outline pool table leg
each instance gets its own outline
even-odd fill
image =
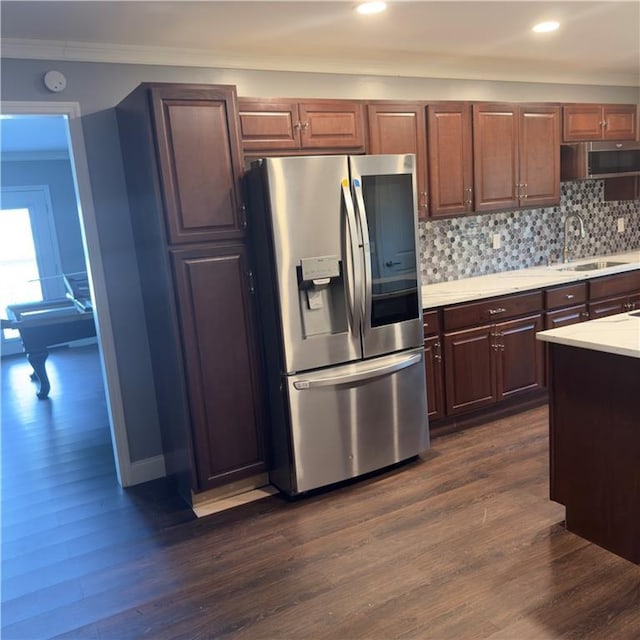
[[[48,350],[42,350],[44,351],[28,352],[27,357],[29,362],[33,368],[36,375],[39,381],[39,390],[36,395],[40,399],[45,399],[48,397],[50,389],[50,384],[47,373],[46,374],[45,362],[48,356]]]

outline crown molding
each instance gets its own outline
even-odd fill
[[[7,58],[61,61],[190,67],[217,69],[240,69],[245,70],[388,76],[462,80],[493,81],[632,87],[639,87],[639,80],[634,73],[613,73],[571,68],[563,69],[556,66],[541,73],[538,66],[528,61],[507,61],[499,59],[466,59],[436,58],[426,61],[407,55],[403,61],[373,60],[369,58],[348,61],[324,56],[320,59],[300,56],[268,56],[251,53],[225,52],[210,50],[159,47],[26,39],[4,38],[2,42],[2,57]]]

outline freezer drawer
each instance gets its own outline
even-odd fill
[[[425,375],[422,348],[356,363],[287,377],[291,431],[290,453],[291,457],[290,487],[279,487],[284,491],[293,494],[324,486],[369,472],[409,458],[429,448]]]

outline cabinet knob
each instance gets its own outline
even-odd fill
[[[492,315],[503,313],[507,310],[506,309],[501,307],[500,307],[493,309],[489,309],[488,312],[491,316]]]
[[[565,297],[567,300],[570,300],[574,298],[576,296],[573,294],[566,294]]]

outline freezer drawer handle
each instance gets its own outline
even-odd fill
[[[303,390],[315,387],[332,386],[365,380],[395,372],[416,364],[422,359],[422,354],[418,353],[410,356],[398,362],[397,361],[387,365],[378,367],[372,367],[368,370],[351,373],[339,376],[334,376],[312,380],[302,380],[294,382],[293,387],[298,390]]]

